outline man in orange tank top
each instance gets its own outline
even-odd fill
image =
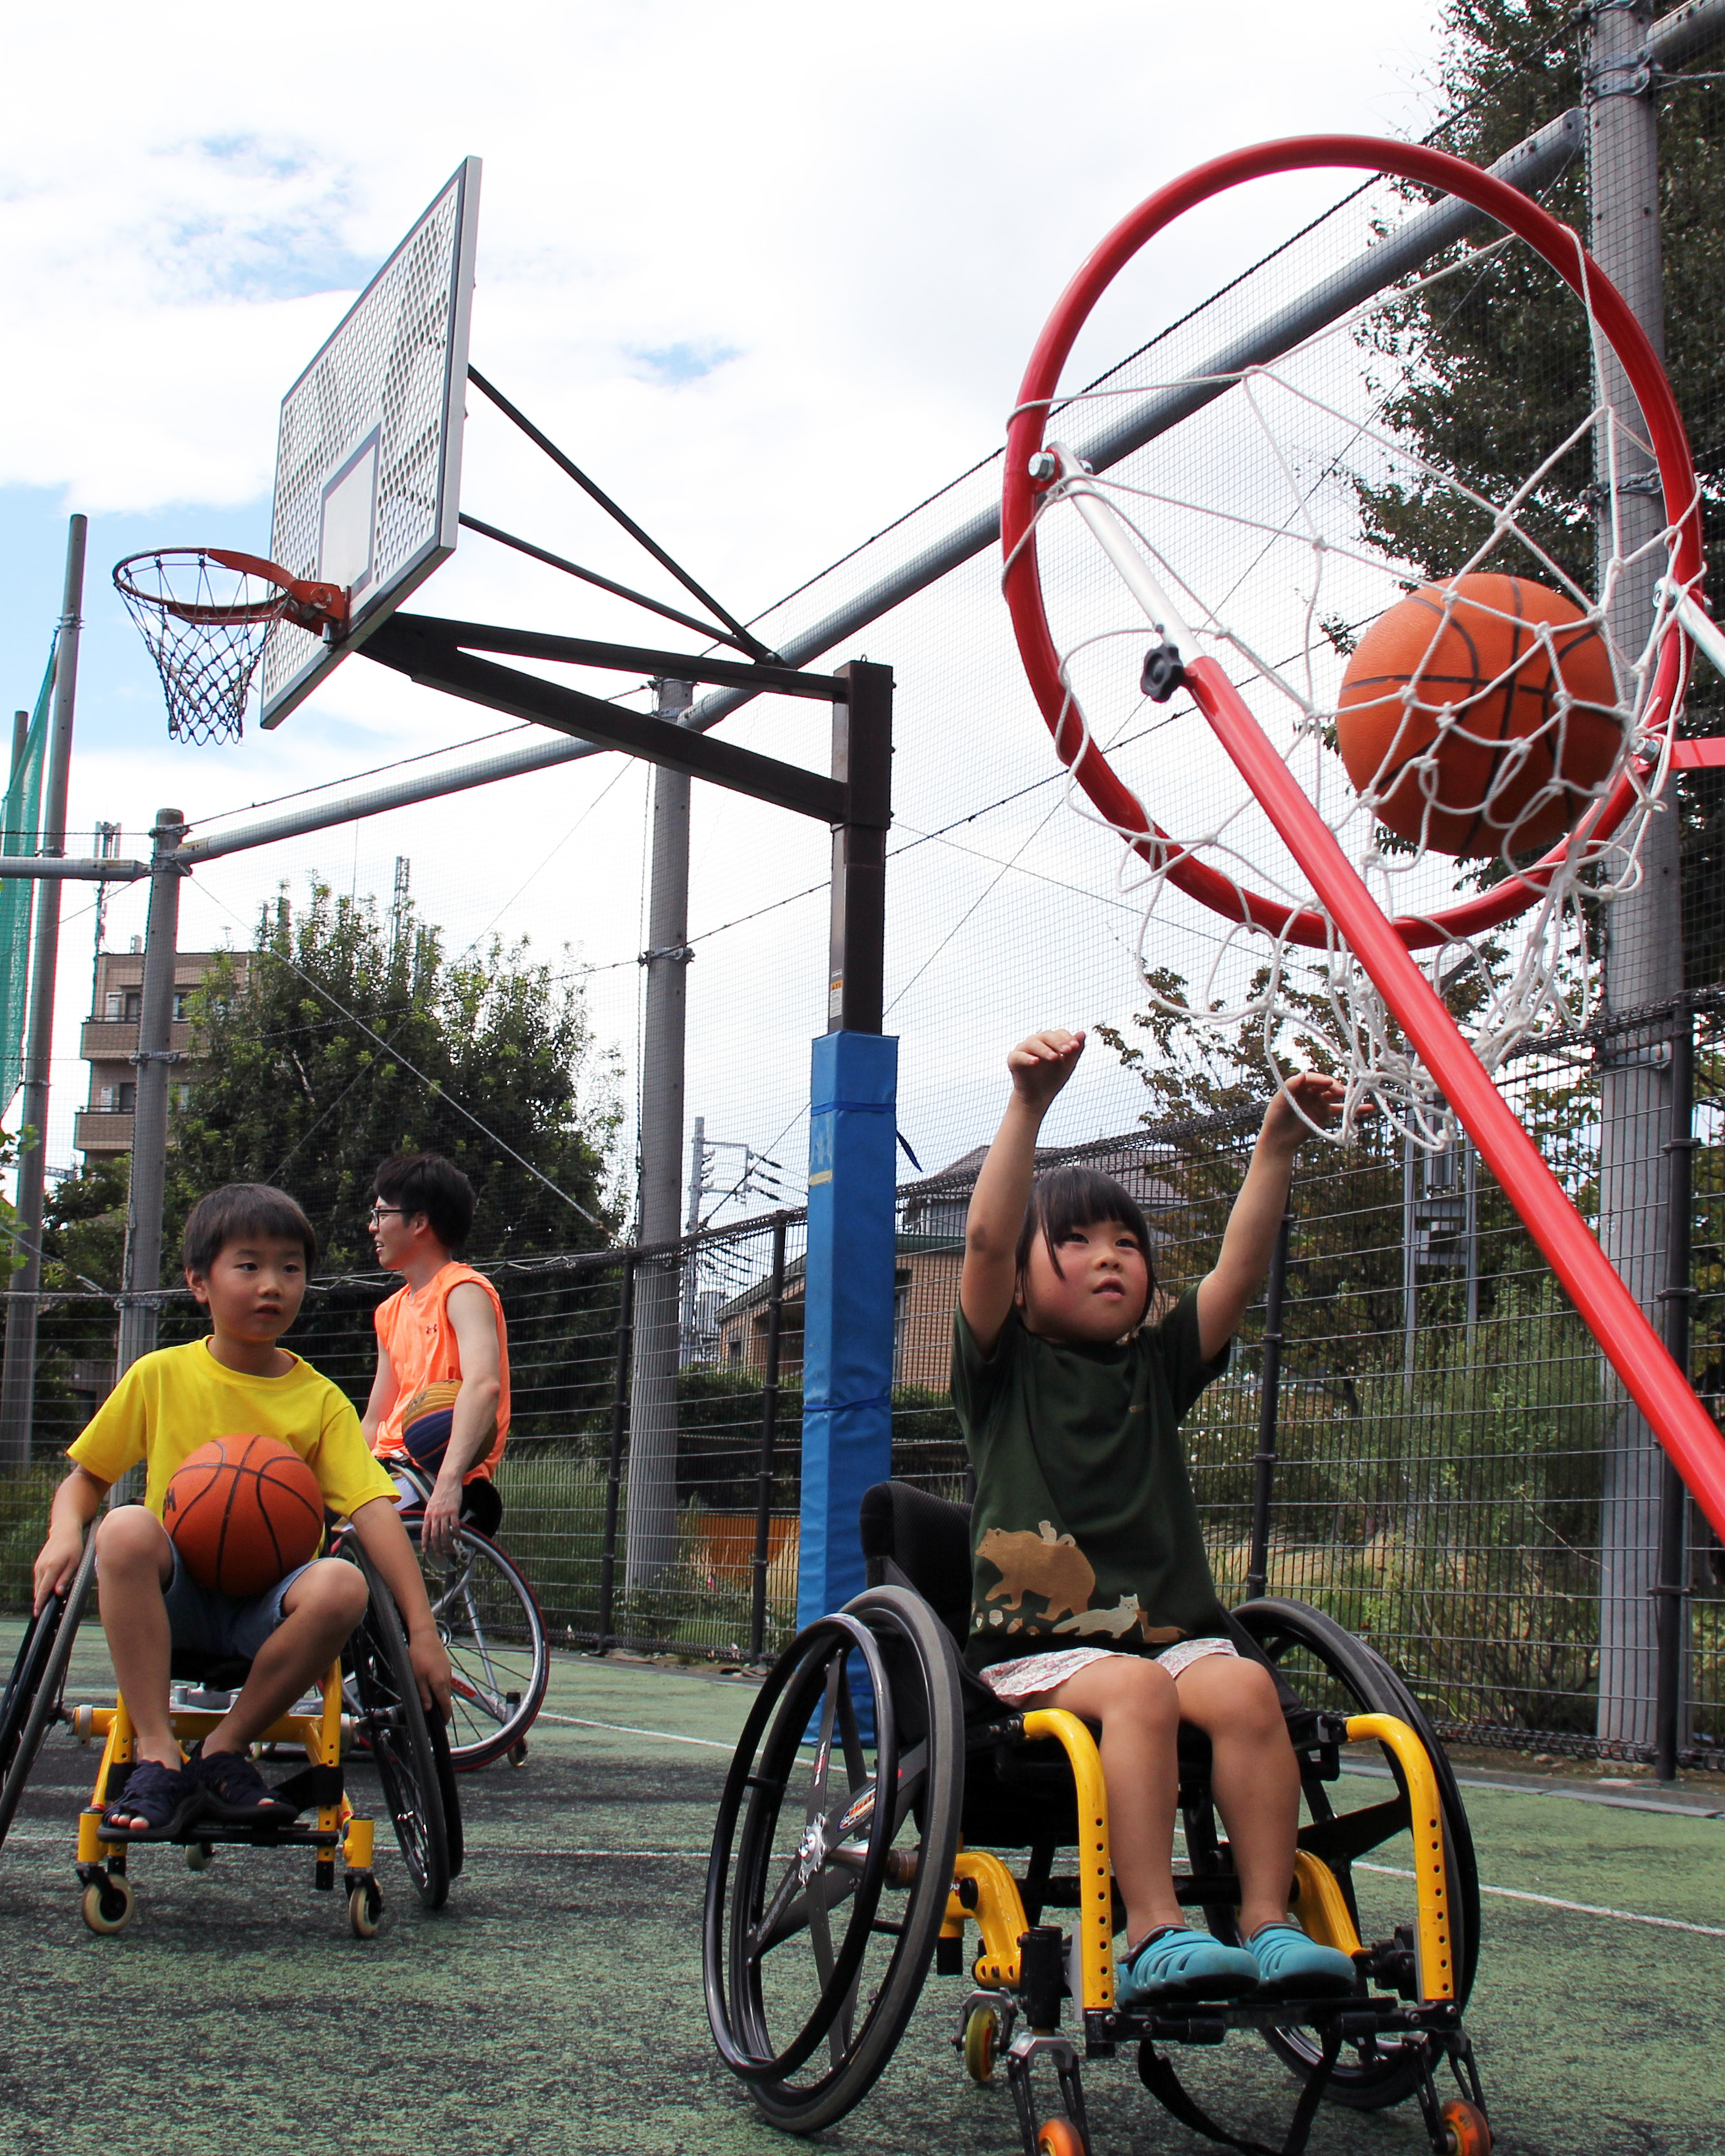
[[[507,1330],[500,1299],[490,1281],[452,1255],[471,1230],[475,1201],[469,1180],[452,1163],[433,1152],[394,1155],[377,1172],[369,1227],[379,1263],[405,1281],[374,1313],[378,1363],[362,1426],[373,1452],[384,1463],[406,1460],[436,1479],[422,1520],[421,1546],[434,1553],[451,1548],[457,1524],[464,1516],[485,1532],[495,1527],[502,1509],[491,1481],[509,1434],[510,1397]],[[441,1413],[422,1413],[428,1386],[446,1404],[451,1385],[460,1388]]]

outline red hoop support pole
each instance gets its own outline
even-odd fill
[[[1217,660],[1203,656],[1186,668],[1190,690],[1216,734],[1433,1075],[1522,1219],[1717,1532],[1725,1538],[1725,1440],[1534,1144],[1470,1050],[1393,923],[1377,904],[1321,817]]]

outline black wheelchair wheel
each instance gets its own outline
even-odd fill
[[[0,1704],[0,1844],[3,1844],[48,1732],[63,1716],[62,1696],[70,1655],[94,1579],[95,1536],[92,1528],[75,1579],[64,1597],[55,1596],[27,1628]]]
[[[772,2124],[812,2133],[849,2112],[890,2060],[922,1990],[945,1914],[959,1839],[964,1759],[959,1673],[951,1638],[917,1596],[888,1587],[872,1589],[804,1630],[775,1664],[753,1708],[726,1779],[709,1861],[703,1925],[703,1974],[709,2021],[720,2053]]]
[[[452,1714],[448,1732],[448,1754],[456,1772],[473,1771],[505,1756],[522,1743],[543,1704],[549,1671],[548,1650],[543,1620],[533,1590],[516,1564],[494,1543],[469,1527],[458,1527],[454,1547],[445,1555],[429,1555],[420,1546],[421,1519],[409,1513],[403,1521],[420,1559],[431,1610],[450,1657],[452,1671]]]
[[[387,1587],[354,1536],[349,1537],[345,1553],[365,1573],[370,1597],[367,1611],[349,1642],[346,1657],[357,1702],[356,1731],[376,1767],[402,1856],[423,1906],[434,1910],[445,1902],[453,1871],[451,1834],[445,1799],[455,1797],[453,1778],[441,1773],[427,1714],[421,1703],[399,1614]]]
[[[1308,1707],[1340,1713],[1379,1712],[1397,1717],[1413,1728],[1432,1760],[1444,1822],[1456,2005],[1465,2008],[1474,1982],[1479,1953],[1480,1902],[1477,1868],[1467,1819],[1453,1771],[1429,1719],[1401,1676],[1383,1656],[1315,1607],[1277,1598],[1265,1598],[1239,1607],[1233,1614]],[[1393,1937],[1397,1922],[1411,1924],[1414,1915],[1412,1881],[1395,1876],[1404,1866],[1372,1867],[1369,1855],[1406,1831],[1409,1822],[1407,1793],[1392,1753],[1375,1748],[1394,1776],[1394,1794],[1359,1810],[1336,1813],[1324,1783],[1308,1777],[1305,1793],[1309,1818],[1300,1836],[1334,1871],[1366,1945],[1380,1948],[1386,1962],[1403,1953]],[[1328,2099],[1355,2108],[1376,2109],[1400,2102],[1416,2091],[1425,2071],[1419,2054],[1426,2040],[1409,2037],[1398,2042],[1383,2038],[1367,2051],[1346,2046],[1325,2094]],[[1406,1892],[1407,1902],[1398,1918],[1362,1923],[1353,1869],[1378,1870]],[[1265,2031],[1269,2046],[1302,2078],[1316,2069],[1322,2047],[1312,2034],[1292,2029]]]

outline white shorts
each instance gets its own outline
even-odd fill
[[[1080,1646],[1022,1657],[989,1666],[976,1674],[1007,1704],[1019,1704],[1051,1691],[1094,1662],[1108,1659],[1140,1661],[1146,1658],[1095,1647]],[[1208,1635],[1175,1642],[1151,1657],[1172,1677],[1198,1660],[1214,1653],[1234,1657],[1238,1651],[1228,1640]]]

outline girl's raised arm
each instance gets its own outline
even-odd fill
[[[959,1301],[970,1330],[984,1354],[991,1351],[1012,1308],[1017,1280],[1016,1252],[1034,1172],[1036,1141],[1045,1114],[1083,1053],[1085,1035],[1055,1029],[1035,1034],[1013,1048],[1007,1061],[1014,1089],[1001,1126],[976,1179],[967,1218]]]

